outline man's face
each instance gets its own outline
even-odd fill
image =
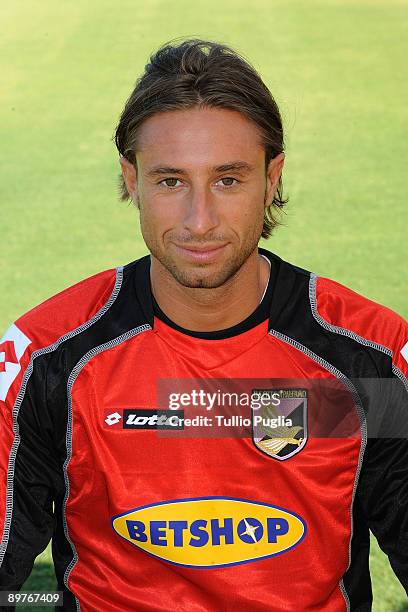
[[[137,170],[128,162],[122,163],[123,174],[130,194],[139,206],[142,235],[150,252],[178,282],[187,287],[214,288],[222,285],[238,271],[257,246],[262,232],[265,204],[270,204],[283,164],[283,154],[273,160],[265,177],[265,154],[256,125],[238,112],[226,109],[195,107],[191,109],[159,113],[146,120],[139,129],[136,159]]]

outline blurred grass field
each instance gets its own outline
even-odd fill
[[[283,176],[285,191],[290,199],[283,225],[269,241],[260,243],[295,264],[332,278],[407,316],[407,145],[408,116],[406,66],[408,51],[408,4],[406,0],[256,0],[250,3],[240,0],[196,4],[182,0],[171,5],[161,0],[142,2],[96,0],[65,2],[15,0],[1,5],[0,72],[0,159],[0,266],[1,276],[0,329],[5,330],[20,314],[64,288],[96,272],[134,260],[146,253],[135,210],[117,200],[118,160],[112,137],[118,116],[150,52],[172,37],[197,36],[228,43],[246,56],[260,72],[281,107],[286,133],[286,161]],[[408,611],[407,598],[374,540],[371,561],[376,612]],[[49,547],[40,557],[25,588],[43,589],[55,587]]]

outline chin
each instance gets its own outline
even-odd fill
[[[190,288],[195,288],[212,289],[218,287],[224,283],[219,283],[212,281],[208,279],[200,278],[202,279],[187,279],[183,278],[175,277],[178,282],[184,286]]]
[[[173,267],[173,268],[169,270],[177,282],[186,287],[191,288],[201,288],[212,289],[222,286],[236,271],[223,268],[220,270],[213,272],[188,271],[186,268],[182,269]]]

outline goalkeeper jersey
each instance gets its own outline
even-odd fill
[[[124,266],[100,272],[56,294],[14,321],[0,342],[0,588],[18,591],[31,572],[35,558],[51,540],[58,590],[63,591],[65,610],[100,611],[321,611],[370,610],[373,603],[368,559],[371,529],[404,588],[408,589],[408,325],[399,315],[338,283],[298,267],[261,247],[257,251],[271,263],[269,283],[261,303],[249,317],[230,328],[209,333],[182,329],[162,311],[151,293],[149,254]]]

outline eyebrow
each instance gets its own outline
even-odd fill
[[[232,171],[244,174],[248,173],[254,170],[256,168],[254,166],[246,162],[242,161],[233,161],[220,165],[211,167],[210,170],[216,173]],[[165,174],[173,174],[186,175],[187,173],[184,169],[166,166],[156,166],[147,171],[147,176],[159,176]]]

